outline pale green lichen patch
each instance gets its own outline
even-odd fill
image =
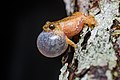
[[[110,70],[108,70],[107,69],[106,74],[108,80],[113,80],[112,75]]]
[[[61,70],[61,74],[59,76],[59,80],[67,80],[69,75],[69,72],[67,70],[68,63],[67,63],[61,68],[60,72]]]
[[[117,2],[108,2],[110,3],[103,1],[105,0],[102,0],[100,3],[101,9],[101,13],[95,16],[96,20],[97,20],[97,24],[95,28],[91,31],[91,35],[87,43],[86,48],[85,50],[82,50],[82,46],[80,46],[82,42],[82,40],[79,41],[77,45],[78,45],[78,49],[76,49],[75,53],[74,58],[78,60],[78,71],[75,73],[80,73],[83,69],[93,65],[94,66],[104,66],[108,64],[109,69],[111,69],[115,67],[116,65],[116,61],[117,57],[115,55],[115,51],[114,51],[112,43],[110,39],[110,29],[113,23],[113,21],[115,17],[116,14],[118,14],[118,8],[119,3]],[[84,35],[83,38],[84,40]]]

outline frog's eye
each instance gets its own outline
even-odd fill
[[[52,30],[56,29],[55,28],[55,25],[51,25],[48,27]]]

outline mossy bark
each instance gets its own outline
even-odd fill
[[[79,36],[79,40],[77,44],[78,47],[73,54],[74,54],[71,63],[66,61],[64,63],[62,68],[61,69],[61,73],[59,76],[59,80],[120,80],[120,1],[118,0],[64,0],[64,1],[66,5],[66,10],[68,15],[75,12],[75,11],[79,11],[84,13],[87,15],[91,14],[92,15],[94,16],[97,22],[97,23],[93,29],[89,28],[86,24],[84,27]]]

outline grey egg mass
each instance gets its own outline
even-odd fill
[[[68,45],[67,45],[64,33],[61,31],[57,32],[57,33],[53,31],[49,32],[44,32],[44,31],[40,33],[37,39],[37,45],[38,49],[44,56],[49,57],[56,57],[60,55],[66,50]]]

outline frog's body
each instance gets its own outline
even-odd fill
[[[96,24],[96,22],[93,16],[89,15],[88,16],[80,12],[76,12],[71,16],[67,17],[61,20],[53,22],[45,22],[47,23],[43,26],[43,30],[47,32],[52,31],[56,31],[58,35],[59,33],[59,31],[63,31],[66,36],[66,40],[67,44],[68,44],[74,47],[75,48],[76,48],[76,44],[75,46],[74,42],[72,42],[69,38],[73,37],[74,36],[80,32],[84,26],[84,24],[86,24],[90,27],[94,27],[92,26]],[[53,28],[51,30],[51,26],[55,28]]]
[[[80,32],[84,26],[84,24],[86,24],[90,27],[93,27],[91,26],[96,24],[95,18],[94,20],[93,16],[89,15],[87,16],[82,13],[78,12],[76,12],[71,16],[67,17],[61,20],[52,22],[46,22],[46,23],[43,27],[43,32],[41,32],[37,39],[37,46],[39,50],[44,56],[49,57],[56,57],[62,54],[67,48],[68,44],[75,48],[76,48],[76,44],[68,38],[70,38],[74,36]]]

